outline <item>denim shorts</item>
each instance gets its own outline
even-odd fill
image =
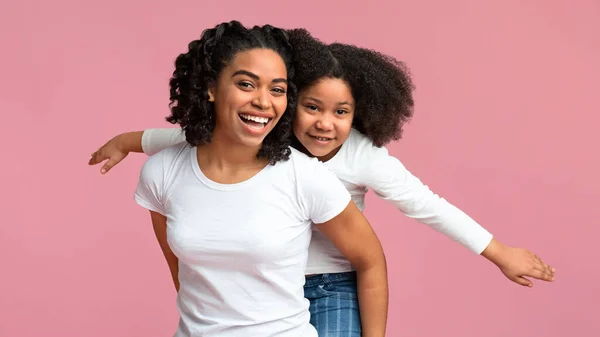
[[[319,337],[361,337],[361,326],[357,292],[357,281],[356,272],[345,272],[339,273],[322,274],[307,276],[304,288],[305,296],[310,302],[310,323],[315,327],[318,332]]]

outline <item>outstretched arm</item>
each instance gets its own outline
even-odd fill
[[[361,159],[368,165],[360,165],[364,168],[360,174],[364,184],[374,190],[377,195],[393,204],[405,215],[429,226],[474,252],[483,256],[497,266],[508,279],[521,285],[530,287],[534,284],[527,277],[553,282],[556,271],[537,256],[526,249],[507,246],[501,243],[473,219],[461,210],[433,192],[415,176],[411,174],[397,158],[390,156],[385,148],[377,148],[369,144],[363,144],[362,152],[366,155]]]
[[[171,146],[185,141],[185,136],[179,128],[165,128],[161,129],[150,129],[143,131],[137,131],[124,133],[114,137],[92,154],[88,164],[95,165],[107,161],[101,168],[101,173],[105,174],[113,167],[123,160],[130,152],[144,153],[151,155]]]

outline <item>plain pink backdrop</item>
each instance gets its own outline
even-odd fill
[[[148,213],[133,202],[132,196],[144,155],[133,155],[106,176],[86,164],[90,153],[115,134],[128,130],[167,126],[168,82],[176,55],[205,28],[235,18],[248,25],[268,23],[289,28],[303,26],[327,42],[336,40],[376,49],[408,62],[416,84],[416,113],[401,142],[389,146],[390,151],[436,191],[467,212],[507,244],[528,247],[558,269],[555,284],[536,283],[532,290],[509,283],[495,267],[421,224],[417,224],[377,198],[370,195],[366,213],[382,239],[388,257],[391,286],[391,302],[388,336],[422,337],[517,336],[555,337],[599,335],[600,274],[598,264],[600,166],[599,153],[600,3],[596,0],[560,1],[556,0],[448,1],[443,0],[338,2],[318,1],[239,1],[20,1],[3,1],[0,7],[0,74],[2,223],[0,227],[0,336],[45,336],[102,337],[171,336],[178,321],[170,277],[151,229]]]

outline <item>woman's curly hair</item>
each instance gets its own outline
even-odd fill
[[[376,146],[382,146],[393,140],[401,139],[403,125],[413,116],[414,100],[412,94],[414,88],[408,68],[401,62],[390,56],[368,49],[340,43],[325,44],[313,37],[305,29],[294,29],[288,31],[294,50],[294,60],[296,71],[295,83],[300,91],[312,85],[325,78],[338,78],[344,80],[349,86],[356,104],[353,127],[371,139]]]
[[[209,99],[208,92],[209,87],[216,85],[218,78],[222,71],[233,59],[238,53],[252,49],[261,48],[271,49],[279,54],[286,66],[288,79],[287,100],[287,109],[271,132],[266,136],[257,157],[268,159],[271,164],[288,159],[291,152],[289,148],[292,123],[295,115],[297,92],[294,82],[294,68],[292,60],[292,46],[285,31],[269,25],[245,28],[238,20],[219,24],[214,28],[204,30],[200,38],[189,43],[187,52],[181,54],[176,58],[174,71],[170,83],[170,106],[171,114],[165,119],[170,123],[179,124],[185,133],[187,142],[193,146],[210,143],[212,139],[216,119],[214,105]]]

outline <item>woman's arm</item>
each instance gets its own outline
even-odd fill
[[[138,205],[150,211],[151,219],[155,235],[158,242],[169,267],[174,284],[177,291],[179,290],[178,273],[178,259],[173,253],[168,245],[167,236],[167,222],[165,204],[165,196],[168,186],[164,179],[166,174],[165,167],[168,167],[172,160],[165,157],[167,150],[149,158],[142,167],[139,180],[134,195],[134,199]]]
[[[307,216],[324,235],[328,238],[356,269],[357,275],[358,298],[363,337],[384,337],[386,328],[388,305],[388,284],[385,257],[380,243],[375,233],[368,222],[352,200],[349,192],[332,171],[327,168],[315,158],[310,159],[302,154],[297,154],[293,152],[290,161],[297,166],[298,192],[300,203]]]
[[[185,136],[180,128],[164,128],[162,129],[148,129],[144,131],[137,131],[124,133],[114,137],[92,154],[88,164],[95,165],[107,160],[101,169],[101,173],[105,174],[113,167],[123,160],[130,152],[135,152],[139,153],[144,152],[150,156],[162,150],[171,146],[185,141]]]
[[[356,268],[358,287],[358,298],[362,327],[362,337],[384,337],[386,328],[388,305],[388,284],[385,258],[381,244],[369,223],[354,203],[350,202],[346,208],[338,215],[329,221],[316,225],[349,261]]]
[[[176,291],[179,291],[178,268],[178,258],[174,254],[170,248],[168,244],[167,237],[167,232],[166,217],[159,213],[150,210],[151,218],[155,234],[157,240],[168,265]]]

